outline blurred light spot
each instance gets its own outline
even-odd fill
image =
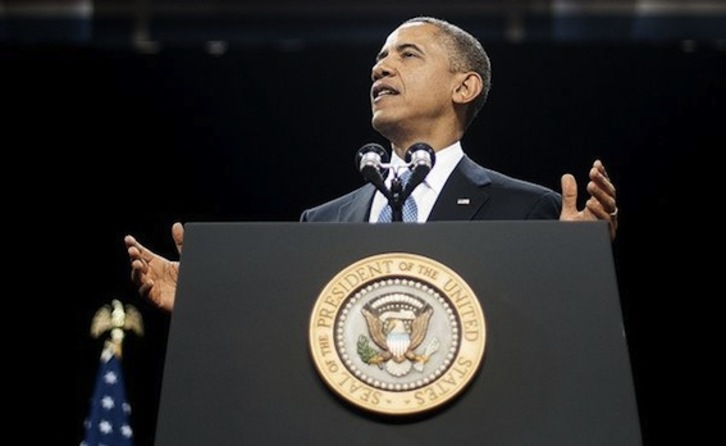
[[[228,46],[227,41],[222,41],[217,40],[213,41],[206,41],[206,51],[211,55],[216,56],[220,56],[226,53]]]

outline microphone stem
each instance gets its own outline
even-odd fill
[[[391,207],[392,213],[392,222],[403,222],[403,203],[407,197],[403,197],[403,189],[401,181],[399,177],[394,177],[391,184],[391,194],[389,198],[389,203]]]

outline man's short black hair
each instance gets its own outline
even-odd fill
[[[487,54],[479,40],[463,29],[445,20],[426,16],[419,16],[407,20],[402,24],[417,23],[427,23],[436,26],[446,38],[444,43],[450,51],[451,72],[460,72],[475,71],[480,75],[483,81],[482,91],[467,109],[465,127],[466,129],[478,114],[486,102],[491,85],[491,64]]]

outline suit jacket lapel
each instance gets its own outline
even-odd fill
[[[373,197],[376,190],[372,184],[366,184],[355,192],[347,203],[344,203],[340,208],[338,217],[340,222],[367,222]]]
[[[429,217],[428,221],[447,220],[472,220],[476,214],[489,197],[487,193],[483,191],[482,186],[489,184],[491,180],[483,167],[479,166],[466,156],[464,156],[452,173],[442,189]]]

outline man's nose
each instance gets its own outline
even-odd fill
[[[391,75],[393,71],[391,67],[387,64],[385,59],[381,59],[373,66],[372,71],[371,79],[375,82],[375,81],[380,79]]]

